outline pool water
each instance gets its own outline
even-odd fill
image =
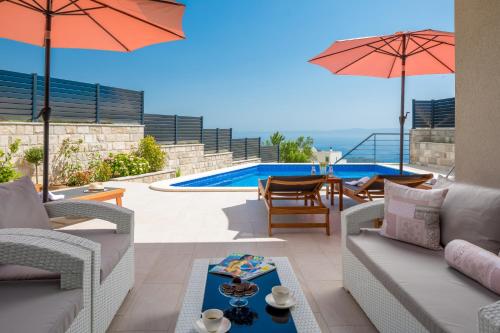
[[[310,175],[312,170],[312,165],[308,164],[259,164],[249,167],[240,169],[198,178],[172,184],[172,186],[183,187],[257,187],[258,179],[266,179],[270,176],[299,176]],[[399,174],[399,170],[379,165],[371,164],[344,164],[333,166],[333,172],[335,176],[342,178],[347,178],[358,179],[366,176],[371,177],[375,175],[394,175]],[[319,174],[319,165],[315,165],[316,174]],[[407,171],[403,174],[410,174]]]

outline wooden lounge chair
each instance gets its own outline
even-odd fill
[[[374,199],[384,197],[384,180],[386,179],[395,183],[411,187],[419,187],[429,180],[433,178],[433,174],[420,174],[416,175],[378,175],[374,176],[364,184],[360,186],[347,185],[344,181],[343,188],[344,194],[356,201],[360,203],[371,201]]]
[[[258,193],[258,200],[262,196],[265,200],[266,206],[268,210],[268,232],[271,237],[273,228],[326,228],[327,235],[330,235],[329,219],[329,208],[324,205],[321,199],[320,191],[326,180],[326,176],[277,176],[259,180]],[[310,214],[319,214],[325,216],[324,222],[296,223],[290,222],[272,223],[272,215],[299,215]],[[279,206],[275,203],[280,200],[300,200],[304,200],[304,204]]]

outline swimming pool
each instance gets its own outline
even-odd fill
[[[172,180],[166,182],[159,182],[152,185],[152,189],[167,190],[163,188],[167,186],[172,189],[184,189],[195,188],[202,189],[217,188],[226,189],[247,188],[249,189],[257,187],[258,179],[265,179],[272,175],[275,176],[282,176],[311,175],[312,164],[269,164],[263,163],[217,172],[213,172],[207,175],[195,175]],[[374,175],[391,175],[400,173],[397,169],[385,166],[373,164],[342,164],[333,166],[335,175],[342,178],[353,178],[358,179],[366,176],[370,177]],[[316,174],[319,174],[319,165],[315,165]],[[404,174],[411,174],[408,171]]]

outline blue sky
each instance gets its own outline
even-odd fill
[[[430,28],[439,30],[454,31],[453,0],[426,0],[414,1],[392,0],[377,1],[299,0],[184,0],[187,6],[184,24],[187,40],[151,46],[129,54],[123,53],[83,50],[53,50],[53,77],[83,81],[146,91],[146,112],[203,116],[207,127],[232,127],[237,131],[301,130],[314,131],[353,128],[396,128],[399,109],[400,80],[331,75],[327,70],[306,61],[321,52],[335,40],[392,33],[397,31]],[[42,48],[0,39],[0,68],[14,71],[43,73],[43,53]],[[436,99],[454,96],[454,75],[434,75],[421,77],[410,77],[407,81],[407,109],[411,107],[411,99]]]

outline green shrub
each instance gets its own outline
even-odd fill
[[[42,147],[33,147],[31,148],[30,148],[24,152],[24,159],[29,163],[35,167],[35,173],[36,183],[38,183],[38,168],[41,163],[42,163],[44,154],[43,149]]]
[[[150,168],[149,164],[147,160],[134,154],[119,153],[115,155],[110,153],[110,158],[105,161],[110,165],[113,177],[120,177],[136,175],[143,174],[149,172]]]
[[[19,148],[21,142],[18,138],[8,146],[8,152],[4,152],[1,148],[0,151],[0,183],[7,182],[19,178],[21,175],[14,167],[12,160],[14,155],[18,152]]]
[[[89,156],[88,170],[90,171],[90,182],[105,182],[110,180],[112,176],[112,169],[110,165],[107,161],[102,159],[99,153],[94,154]]]
[[[305,138],[302,136],[294,140],[287,140],[282,142],[280,146],[280,160],[286,163],[300,163],[309,162],[312,160],[313,154],[312,148],[313,144],[313,139],[310,137]]]
[[[313,157],[313,139],[310,137],[305,137],[301,136],[294,140],[286,140],[283,134],[277,131],[270,136],[269,139],[265,141],[265,145],[279,145],[280,151],[280,161],[286,163],[295,163],[310,162]]]
[[[150,172],[161,171],[165,165],[165,160],[166,154],[157,143],[153,136],[147,136],[140,140],[139,146],[137,152],[136,151],[137,156],[144,158],[149,164]]]
[[[87,170],[88,171],[78,171],[69,176],[67,183],[68,186],[81,186],[89,184],[91,180],[91,172]]]

